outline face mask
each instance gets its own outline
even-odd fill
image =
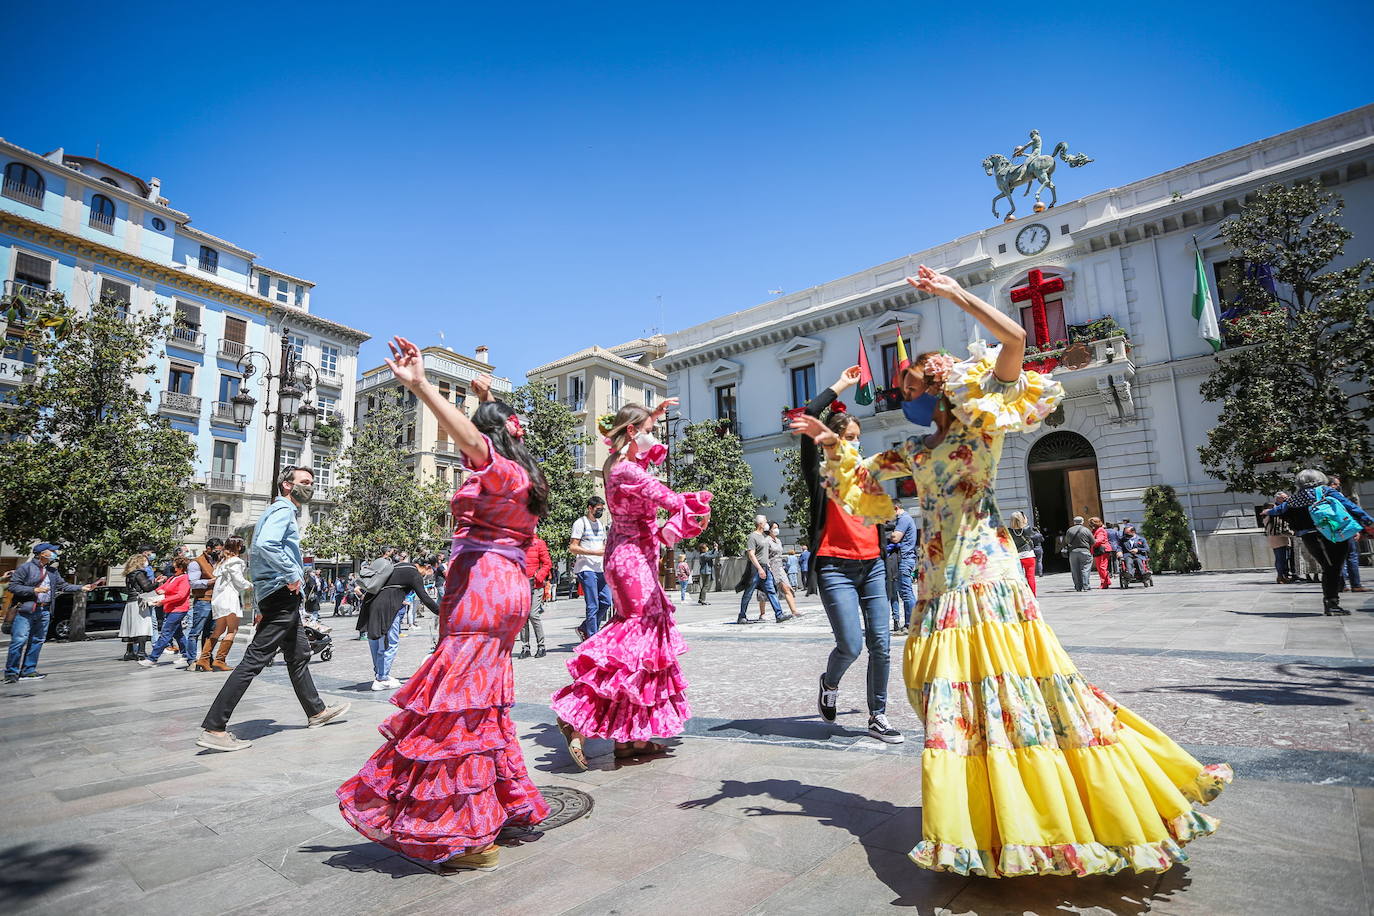
[[[934,393],[928,392],[913,400],[903,400],[902,405],[902,411],[908,421],[919,426],[932,426],[934,412],[938,402],[938,398]]]
[[[634,440],[638,450],[638,456],[647,463],[656,465],[661,464],[666,460],[666,448],[661,445],[652,433],[645,431],[636,436]]]
[[[313,485],[305,484],[298,484],[293,487],[291,494],[296,502],[303,505],[309,503],[313,497]]]
[[[603,508],[598,507],[593,510],[593,518],[599,519],[603,516],[604,512]]]

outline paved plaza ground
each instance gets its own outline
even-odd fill
[[[348,720],[309,732],[280,665],[267,670],[250,690],[230,727],[256,743],[249,751],[219,755],[194,747],[198,724],[222,677],[118,662],[122,644],[108,638],[44,648],[45,681],[0,687],[0,762],[8,782],[0,807],[0,913],[353,914],[843,914],[900,911],[923,914],[1346,914],[1371,912],[1374,829],[1374,595],[1346,595],[1351,617],[1323,618],[1315,585],[1276,586],[1263,574],[1157,576],[1157,587],[1076,594],[1063,574],[1041,582],[1044,614],[1087,677],[1170,733],[1204,762],[1229,761],[1238,779],[1206,811],[1223,822],[1218,834],[1188,846],[1192,861],[1163,875],[992,880],[918,870],[904,855],[920,837],[919,729],[894,663],[889,690],[891,719],[908,737],[904,746],[884,746],[865,734],[862,657],[841,686],[839,722],[827,725],[815,713],[814,683],[832,643],[819,603],[807,598],[796,622],[736,627],[734,595],[715,594],[711,607],[683,606],[678,619],[691,650],[683,659],[695,717],[669,759],[615,762],[605,743],[591,742],[592,769],[572,770],[546,704],[562,683],[581,603],[558,601],[547,614],[550,655],[516,662],[517,723],[536,784],[580,788],[595,800],[591,814],[506,848],[498,870],[442,876],[359,837],[339,817],[332,791],[381,743],[375,727],[391,710],[385,693],[372,693],[365,643],[351,641],[353,619],[337,618],[338,652],[311,667],[325,699],[354,701]],[[403,638],[396,669],[402,676],[417,667],[430,645],[431,616]]]

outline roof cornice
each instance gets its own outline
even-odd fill
[[[16,237],[160,282],[168,286],[253,311],[261,315],[296,325],[327,331],[347,342],[357,345],[371,339],[370,334],[310,313],[286,307],[250,292],[235,289],[207,275],[201,275],[124,252],[110,246],[68,233],[7,211],[0,210],[0,228]]]
[[[250,261],[257,259],[257,254],[226,240],[192,226],[189,219],[179,227],[189,235],[212,242],[221,248],[245,258]]]
[[[91,188],[99,189],[103,193],[117,196],[127,202],[136,203],[156,214],[169,216],[175,222],[183,226],[190,221],[189,215],[116,186],[92,178],[62,163],[51,160],[42,155],[19,146],[0,137],[0,148],[16,157],[28,159],[33,163],[58,172],[65,178],[75,178]]]
[[[601,362],[620,370],[636,372],[651,380],[666,381],[666,376],[654,367],[640,364],[626,359],[606,348],[595,345],[543,365],[527,370],[525,374],[528,379],[570,370],[579,362],[587,361],[592,363]]]

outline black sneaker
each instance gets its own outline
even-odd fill
[[[21,679],[40,680],[46,678],[46,674],[36,671],[32,672],[22,673],[20,676]]]
[[[7,684],[13,684],[19,682],[19,677],[14,675],[5,676],[4,681]]]
[[[904,742],[904,737],[899,731],[892,727],[885,714],[880,713],[871,716],[868,725],[869,734],[885,743],[894,744],[900,744]]]
[[[589,638],[584,626],[579,624],[575,629],[575,631],[578,636],[580,641],[584,641]]]
[[[794,619],[794,615],[789,613],[783,616],[775,618],[775,622],[780,624],[788,621]]]
[[[535,658],[544,658],[547,654],[545,647],[541,645],[537,649],[533,656]]]
[[[747,617],[737,618],[736,623],[738,625],[752,625],[755,621],[752,619]]]
[[[530,649],[528,645],[525,645],[517,657],[520,659],[526,659],[531,657],[531,653]]]
[[[836,702],[838,694],[838,688],[831,688],[826,685],[823,673],[819,679],[819,689],[817,701],[818,712],[825,721],[834,722],[836,718]]]

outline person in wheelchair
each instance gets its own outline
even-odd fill
[[[1138,581],[1142,580],[1148,572],[1148,563],[1149,547],[1147,541],[1137,533],[1134,525],[1129,525],[1124,529],[1121,539],[1121,560],[1123,564],[1123,570],[1128,580],[1133,578]]]

